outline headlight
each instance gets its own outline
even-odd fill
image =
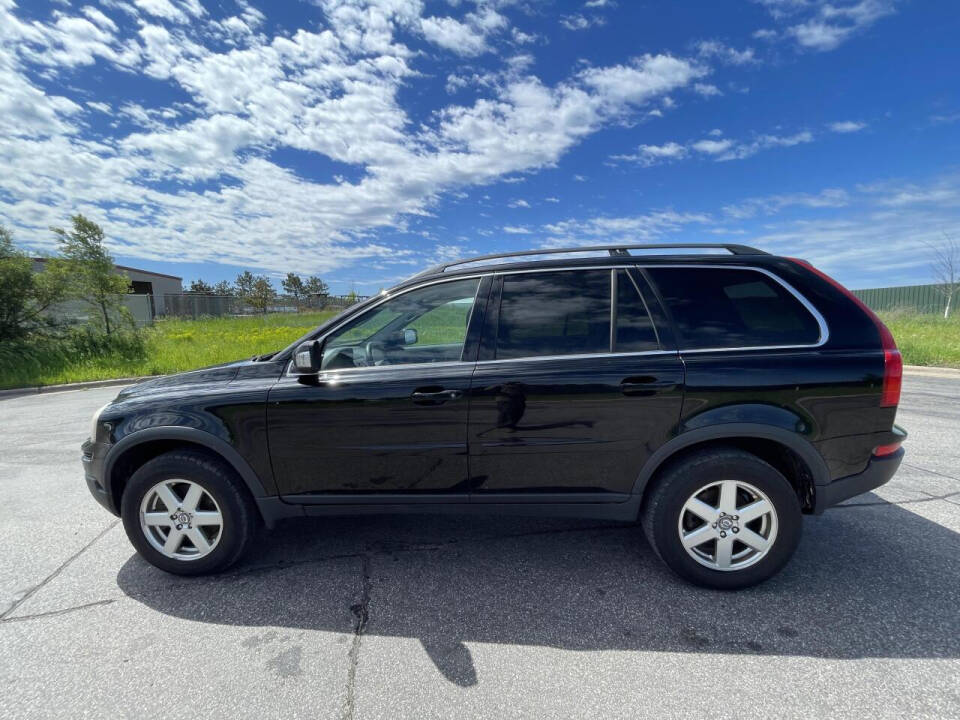
[[[102,413],[110,403],[110,401],[98,409],[92,416],[89,437],[93,441],[95,442],[97,438],[97,430],[100,416]]]

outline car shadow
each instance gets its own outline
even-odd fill
[[[159,612],[194,621],[256,627],[284,627],[418,639],[438,669],[450,681],[463,686],[475,685],[478,677],[465,642],[547,646],[571,650],[617,650],[812,656],[824,658],[954,658],[960,656],[960,535],[899,506],[878,504],[834,509],[819,517],[806,518],[801,546],[787,569],[765,584],[740,592],[719,592],[694,587],[674,577],[654,556],[637,525],[581,521],[500,517],[378,516],[292,521],[258,539],[258,547],[242,565],[220,576],[190,579],[163,574],[134,555],[122,566],[116,581],[126,595]]]

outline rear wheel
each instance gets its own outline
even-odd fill
[[[121,515],[128,538],[140,554],[150,563],[168,572],[184,575],[196,575],[220,571],[235,563],[243,553],[256,529],[256,510],[246,490],[231,469],[221,462],[194,451],[173,451],[159,456],[146,463],[133,474],[124,491],[121,503]]]
[[[665,563],[680,576],[699,585],[721,589],[739,589],[762,582],[778,572],[790,558],[799,543],[802,521],[799,502],[791,485],[777,470],[756,456],[734,449],[714,449],[696,453],[668,468],[650,491],[641,517],[644,530],[653,548]]]

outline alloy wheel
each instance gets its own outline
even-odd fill
[[[712,569],[722,571],[736,571],[753,565],[767,555],[776,541],[777,529],[777,516],[775,507],[768,497],[755,486],[740,480],[722,480],[702,487],[691,495],[681,509],[678,525],[680,540],[687,553],[698,563]]]
[[[148,542],[164,556],[178,560],[190,561],[205,557],[217,546],[223,531],[223,516],[215,500],[200,484],[184,479],[169,479],[157,483],[144,495],[140,509],[140,526]]]

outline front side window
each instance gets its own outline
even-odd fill
[[[325,370],[371,366],[460,361],[467,331],[480,279],[473,278],[431,285],[404,293],[369,310],[331,334],[324,343],[321,368]]]
[[[652,277],[673,317],[681,337],[681,349],[697,349],[808,345],[816,344],[820,337],[820,327],[813,315],[799,300],[780,283],[765,274],[748,269],[647,267],[647,271]]]
[[[496,345],[496,359],[610,352],[610,270],[577,270],[504,275],[503,279]]]

